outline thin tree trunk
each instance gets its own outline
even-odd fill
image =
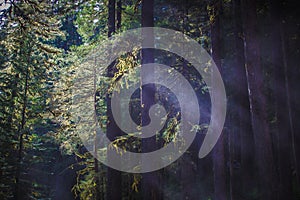
[[[100,184],[99,169],[99,165],[98,160],[95,156],[94,160],[94,164],[95,178],[94,176],[96,187],[96,191],[95,198],[96,200],[100,200],[101,199],[100,188],[101,188]],[[95,113],[94,118],[94,122],[97,122],[97,97],[96,93],[97,89],[96,74],[96,70],[94,66],[94,107]],[[94,155],[97,155],[98,145],[98,135],[97,130],[95,130],[95,134],[94,149]],[[95,65],[96,67],[96,62]]]
[[[291,130],[289,119],[289,114],[288,110],[289,108],[287,98],[287,90],[286,86],[284,61],[283,60],[282,43],[283,41],[281,37],[281,9],[280,0],[271,0],[270,3],[272,26],[271,41],[274,41],[271,45],[271,53],[272,63],[274,71],[273,81],[274,87],[275,104],[277,123],[277,128],[276,132],[278,141],[276,142],[277,146],[278,163],[279,183],[279,193],[278,199],[292,199],[292,181],[291,158]]]
[[[274,167],[274,161],[272,147],[272,143],[267,116],[267,110],[266,97],[263,91],[264,85],[264,79],[261,61],[260,60],[261,53],[260,52],[260,45],[258,37],[258,24],[256,6],[256,1],[244,0],[242,4],[244,13],[244,24],[245,44],[246,66],[248,85],[252,127],[254,135],[256,164],[257,164],[259,175],[259,181],[260,195],[259,199],[276,199],[276,175]]]
[[[282,24],[281,23],[280,32],[280,33],[282,41],[282,45],[283,59],[285,83],[286,93],[288,112],[289,123],[291,135],[291,147],[292,155],[293,159],[292,160],[293,166],[295,170],[297,182],[298,185],[300,185],[300,167],[298,162],[296,146],[296,134],[294,128],[294,124],[293,120],[291,102],[290,83],[288,72],[289,70],[286,44],[286,35],[285,35],[283,30],[284,28]]]
[[[143,200],[157,200],[162,199],[161,176],[160,170],[159,171],[151,172],[142,174],[141,184],[142,190]],[[142,106],[141,121],[143,127],[149,123],[148,114],[149,109],[155,102],[155,97],[156,89],[155,85],[151,84],[152,85],[146,85],[141,91],[141,100]],[[154,27],[154,0],[142,0],[142,12],[141,23],[142,27]],[[156,136],[146,139],[142,139],[142,153],[153,151],[157,145]],[[142,49],[141,59],[141,63],[144,64],[154,63],[154,53],[153,49]],[[142,32],[143,36],[143,44],[154,44],[154,38],[153,33],[149,32]],[[145,67],[142,67],[141,72],[141,85],[143,85],[143,79],[149,74],[153,74],[154,72]]]
[[[24,130],[26,122],[26,118],[27,100],[28,87],[29,73],[29,66],[27,66],[26,70],[25,79],[24,91],[23,98],[23,106],[21,114],[21,123],[18,131],[19,139],[18,161],[17,173],[16,178],[16,188],[15,199],[18,200],[24,199],[24,197],[21,190],[21,185],[20,180],[21,176],[22,164],[23,144],[23,140]],[[28,60],[27,65],[29,65],[30,61],[29,60],[29,54],[28,56]]]
[[[116,7],[115,9],[116,4],[116,1],[114,0],[109,0],[108,5],[108,37],[111,37],[115,31],[116,30],[115,27],[116,21],[115,17],[116,13]]]
[[[284,16],[284,22],[281,24],[285,33],[283,37],[285,41],[283,44],[285,49],[283,51],[286,58],[284,61],[285,63],[286,76],[287,86],[288,84],[287,91],[289,101],[288,101],[290,109],[289,111],[291,120],[292,132],[292,149],[294,156],[294,161],[293,166],[296,174],[297,182],[296,187],[300,188],[300,125],[299,121],[300,115],[300,94],[299,85],[300,69],[299,71],[300,56],[299,45],[300,47],[299,30],[299,26],[296,25],[300,19],[299,13],[295,6],[296,0],[291,0],[282,6]]]
[[[253,192],[255,188],[254,181],[255,181],[254,156],[253,154],[254,150],[254,140],[251,126],[250,107],[249,98],[245,64],[244,45],[241,8],[241,0],[233,0],[234,18],[234,58],[235,56],[234,65],[234,73],[235,73],[233,93],[232,97],[234,106],[233,111],[236,117],[234,122],[232,122],[235,130],[230,133],[230,153],[231,159],[230,163],[231,185],[231,200],[238,200],[245,197],[245,194]]]
[[[214,193],[215,199],[220,200],[225,200],[227,199],[226,188],[226,176],[225,151],[224,132],[223,132],[216,145],[214,148],[213,153],[213,160],[214,182]],[[221,40],[220,21],[221,1],[217,0],[213,6],[213,13],[212,13],[215,17],[213,21],[211,21],[211,38],[212,52],[212,56],[214,61],[221,73],[222,73],[221,64]]]
[[[112,168],[108,167],[107,170],[107,199],[110,200],[118,200],[122,198],[122,189],[121,172]],[[119,136],[121,132],[113,118],[113,115],[111,109],[111,100],[108,93],[107,98],[107,136],[113,141]],[[115,17],[116,13],[116,9],[115,8],[116,4],[115,0],[109,0],[109,5],[108,3],[109,10],[108,15],[109,13],[108,20],[108,37],[111,37],[114,32],[115,34],[115,29],[116,21]],[[108,77],[112,78],[113,77],[116,70],[115,67],[115,62],[113,62],[108,68]],[[110,156],[108,153],[108,161],[109,163]]]
[[[122,0],[118,0],[117,3],[117,23],[116,27],[119,32],[121,28],[122,16]]]
[[[13,81],[12,85],[10,86],[12,89],[11,97],[10,102],[10,114],[7,120],[9,128],[8,129],[9,131],[13,130],[13,121],[15,109],[15,99],[17,96],[17,90],[19,78],[19,74],[16,74]]]

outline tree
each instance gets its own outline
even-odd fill
[[[297,13],[292,6],[295,1],[288,1],[283,8],[282,15],[283,21],[281,25],[282,27],[283,50],[284,56],[284,64],[286,72],[286,76],[285,78],[287,87],[286,95],[287,93],[287,100],[289,105],[289,109],[288,111],[290,119],[290,123],[292,136],[291,138],[292,142],[293,162],[293,166],[295,170],[296,178],[296,182],[299,188],[300,182],[300,159],[299,155],[300,144],[299,146],[300,140],[299,131],[298,131],[300,127],[296,119],[299,118],[299,102],[296,100],[299,99],[300,95],[299,91],[295,87],[298,80],[299,75],[299,71],[297,67],[296,68],[299,58],[299,51],[295,51],[299,45],[299,38],[292,37],[297,32],[297,28],[292,25],[297,21],[299,21],[299,17]]]
[[[121,172],[112,168],[108,167],[107,172],[107,199],[121,199],[122,191],[122,189]],[[115,141],[121,134],[120,130],[117,125],[113,118],[113,115],[111,109],[111,102],[109,94],[107,94],[107,136],[111,139],[109,140]],[[108,37],[111,37],[116,31],[116,1],[114,0],[109,0],[108,5]],[[108,68],[108,77],[113,78],[115,74],[116,70],[115,65],[115,60]],[[109,154],[108,156],[108,161],[109,159]]]
[[[150,107],[155,103],[155,99],[156,87],[152,84],[143,86],[143,78],[150,73],[155,73],[150,70],[143,66],[142,65],[141,74],[141,82],[142,88],[140,96],[141,98],[141,125],[144,126],[149,123],[148,114]],[[160,185],[161,187],[161,182],[160,171],[145,173],[142,176],[141,183],[143,198],[148,199],[157,199],[155,200],[162,199]],[[154,27],[154,0],[142,0],[141,23],[141,27]],[[141,63],[144,64],[154,63],[154,51],[151,49],[141,49]],[[157,146],[156,137],[157,136],[153,136],[153,137],[142,140],[142,152],[148,152],[153,150],[153,148]],[[143,41],[141,42],[144,44],[154,44],[154,37],[152,32],[148,31],[146,32],[142,32]]]
[[[264,86],[264,75],[260,57],[260,45],[258,32],[256,2],[246,0],[242,0],[242,7],[244,11],[244,28],[245,44],[246,66],[249,95],[252,128],[254,136],[255,148],[255,157],[257,161],[257,165],[259,176],[260,199],[276,199],[276,190],[277,184],[274,166],[275,166],[272,147],[272,141],[269,128],[267,116],[267,106],[266,97],[263,90]]]
[[[223,132],[216,145],[213,151],[213,163],[214,177],[215,199],[225,200],[227,198],[226,189],[226,172],[225,165],[226,167],[225,158],[225,133]],[[215,1],[211,8],[212,10],[211,17],[211,39],[212,53],[212,57],[219,70],[220,70],[222,74],[221,56],[221,47],[222,41],[221,41],[220,18],[221,6],[222,2],[220,1]]]
[[[233,126],[233,130],[231,130],[229,141],[230,143],[230,157],[231,155],[230,163],[231,187],[231,199],[238,199],[242,196],[245,196],[253,192],[255,188],[254,184],[255,180],[254,158],[253,154],[254,150],[254,140],[251,126],[250,109],[248,89],[246,74],[244,47],[243,25],[241,5],[241,0],[235,0],[233,3],[233,16],[234,50],[233,54],[234,56],[233,66],[234,78],[231,78],[234,85],[232,98],[233,100],[233,112],[235,117],[234,120],[236,122],[231,122],[231,126]],[[239,167],[239,162],[240,164],[240,170]]]
[[[275,141],[278,159],[277,159],[279,183],[278,189],[279,193],[279,199],[292,199],[292,182],[291,159],[292,152],[291,145],[291,130],[289,113],[288,96],[287,92],[288,90],[286,83],[287,83],[286,76],[286,67],[284,64],[284,59],[283,45],[282,30],[281,1],[279,0],[270,1],[270,9],[272,29],[271,37],[271,41],[277,41],[272,43],[271,48],[271,54],[272,64],[274,72],[274,80],[273,78],[275,103],[276,121],[277,125],[276,129],[277,135],[277,141]]]
[[[3,55],[7,57],[1,65],[1,79],[5,81],[1,85],[1,101],[8,101],[10,107],[4,107],[2,111],[10,109],[10,113],[1,112],[1,116],[8,119],[9,130],[3,134],[8,136],[14,143],[9,149],[4,150],[13,154],[17,154],[16,158],[13,162],[14,167],[5,169],[3,167],[4,174],[10,174],[9,180],[13,180],[14,184],[8,184],[7,193],[3,193],[3,198],[11,198],[13,193],[14,199],[23,199],[29,196],[38,197],[44,195],[42,190],[38,189],[38,184],[28,175],[32,166],[36,163],[39,156],[32,155],[37,141],[33,138],[43,138],[36,131],[37,121],[41,118],[42,114],[47,108],[47,103],[49,84],[51,77],[50,75],[56,63],[52,60],[61,52],[57,49],[49,46],[47,42],[60,34],[59,28],[56,24],[58,19],[47,14],[51,10],[48,3],[35,4],[34,2],[15,1],[11,1],[7,9],[1,12],[1,34],[3,38],[1,45],[4,50]],[[9,154],[5,153],[3,158],[5,162]],[[43,115],[43,119],[47,119],[47,115]],[[28,184],[31,180],[34,184]],[[1,139],[1,143],[5,142]],[[8,159],[8,163],[12,163]],[[5,172],[7,169],[9,173]]]

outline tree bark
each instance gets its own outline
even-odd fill
[[[244,0],[242,2],[242,6],[244,13],[244,25],[245,45],[246,65],[247,77],[249,96],[251,116],[252,128],[254,135],[256,164],[257,164],[259,176],[259,185],[260,190],[259,195],[260,195],[259,199],[276,199],[276,175],[274,167],[274,161],[272,147],[272,139],[270,133],[267,116],[267,110],[266,97],[263,91],[264,85],[264,79],[262,65],[260,59],[261,54],[260,51],[260,44],[258,36],[258,24],[256,6],[256,1]]]
[[[108,167],[107,170],[107,199],[110,200],[118,200],[122,198],[122,189],[121,172],[112,168]],[[115,140],[117,136],[120,136],[121,132],[116,123],[114,120],[113,115],[111,109],[111,99],[108,93],[107,98],[107,135],[111,141]],[[116,18],[115,20],[116,11],[115,7],[116,5],[116,1],[114,0],[109,0],[108,9],[109,7],[108,16],[108,37],[111,37],[116,30],[115,28],[116,24]],[[116,70],[115,67],[115,62],[113,62],[108,68],[108,77],[112,78],[113,77]],[[110,156],[108,153],[108,161],[109,163],[109,158]]]
[[[289,108],[287,95],[286,79],[286,72],[284,64],[283,52],[282,44],[283,46],[283,39],[281,36],[281,5],[280,0],[272,0],[270,2],[272,31],[271,36],[271,41],[273,41],[271,45],[271,53],[272,65],[274,70],[273,81],[273,91],[275,99],[276,125],[276,129],[277,139],[276,143],[278,160],[279,190],[278,199],[292,199],[292,181],[291,158],[291,134],[291,130],[289,118]]]
[[[29,70],[30,58],[29,56],[31,55],[27,55],[27,63],[25,75],[25,82],[24,87],[23,102],[21,116],[21,123],[18,129],[19,140],[18,159],[18,163],[16,179],[16,188],[15,199],[18,200],[24,199],[24,194],[22,193],[20,180],[21,176],[22,165],[23,145],[23,138],[26,121],[26,117],[27,101],[28,86],[29,74]]]
[[[96,187],[96,191],[95,198],[96,200],[101,199],[100,188],[101,188],[100,184],[99,169],[99,165],[98,160],[95,156],[94,160],[94,164],[95,178],[94,176]],[[96,70],[95,68],[96,64],[95,62],[94,71],[94,110],[97,111],[97,89],[96,74]],[[95,130],[94,133],[95,133],[94,150],[94,155],[97,155],[98,147],[98,137],[97,130]],[[95,112],[94,117],[94,122],[97,122],[97,112]]]
[[[116,29],[115,28],[116,20],[115,16],[116,14],[116,10],[115,5],[116,7],[116,1],[114,0],[109,0],[108,5],[108,37],[111,37],[114,32],[115,34]]]
[[[254,140],[251,126],[250,107],[248,90],[246,72],[245,64],[244,45],[241,8],[241,0],[234,0],[233,3],[234,15],[233,13],[234,20],[233,24],[234,34],[234,68],[235,78],[233,78],[233,84],[234,86],[232,96],[233,112],[235,117],[233,123],[232,121],[233,130],[230,134],[229,145],[230,143],[230,155],[231,195],[231,200],[237,200],[245,197],[245,194],[251,193],[255,188],[254,180],[255,182],[254,154],[253,156],[254,148]]]
[[[122,16],[122,0],[118,0],[117,3],[117,23],[116,27],[118,31],[119,29],[119,32],[121,28]]]
[[[300,72],[299,68],[300,56],[299,45],[300,47],[300,41],[299,37],[294,37],[299,35],[299,26],[295,25],[299,22],[300,18],[298,10],[295,7],[296,0],[289,0],[281,8],[285,10],[282,12],[284,19],[282,25],[284,32],[284,42],[282,43],[284,46],[284,55],[286,58],[284,61],[286,73],[287,96],[289,99],[289,109],[288,111],[291,119],[290,123],[292,136],[293,168],[297,179],[297,183],[296,187],[300,187],[300,125],[299,121],[300,115],[300,97],[299,82]]]
[[[216,145],[214,148],[213,153],[213,160],[214,182],[214,186],[215,194],[214,192],[215,199],[220,200],[225,200],[227,199],[226,184],[226,175],[225,152],[225,147],[224,136],[225,136],[224,132],[223,132]],[[220,21],[221,1],[218,0],[213,7],[213,16],[215,16],[214,20],[212,21],[211,22],[211,35],[212,55],[213,59],[218,68],[222,75],[221,58],[221,38]]]
[[[151,172],[142,174],[141,184],[142,190],[143,199],[148,200],[157,200],[162,199],[161,176],[160,170],[159,171]],[[150,122],[148,116],[149,108],[155,104],[155,97],[156,89],[155,85],[152,84],[144,86],[141,92],[141,105],[142,103],[141,120],[142,126],[146,125]],[[142,27],[154,27],[154,0],[142,0],[142,12],[141,23]],[[153,151],[157,145],[156,137],[155,136],[146,139],[142,139],[142,153]],[[154,53],[153,49],[142,49],[141,56],[141,63],[144,64],[154,63]],[[150,44],[154,44],[154,36],[152,32],[146,32],[142,31],[143,42],[142,40],[143,45]],[[149,74],[153,74],[154,72],[145,67],[142,66],[141,73],[141,85],[143,85],[143,79]]]

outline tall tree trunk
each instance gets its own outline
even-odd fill
[[[162,199],[161,176],[160,170],[159,171],[151,172],[142,174],[141,184],[142,190],[143,199],[148,200],[157,200]],[[149,109],[155,102],[155,97],[156,89],[155,85],[151,84],[143,87],[141,91],[141,105],[142,103],[141,120],[142,126],[146,125],[150,122],[148,117],[148,113]],[[154,27],[154,0],[142,0],[142,12],[141,23],[142,27]],[[155,136],[146,139],[142,139],[142,153],[153,151],[157,145],[156,137]],[[154,53],[153,49],[142,49],[141,56],[141,63],[144,64],[154,63]],[[142,40],[143,45],[152,44],[154,43],[154,36],[152,32],[146,32],[142,31],[143,42]],[[143,79],[148,75],[155,72],[146,67],[142,67],[141,72],[141,85],[143,85]]]
[[[294,129],[294,125],[292,113],[291,98],[290,88],[290,84],[288,72],[289,71],[288,67],[288,63],[287,58],[288,60],[287,54],[286,41],[285,39],[286,37],[283,30],[283,26],[282,28],[281,26],[282,49],[283,55],[284,68],[285,86],[286,90],[286,94],[288,110],[289,122],[291,137],[291,146],[290,146],[292,154],[292,162],[290,163],[293,163],[292,167],[294,168],[296,176],[296,180],[298,187],[300,184],[300,167],[299,158],[296,157],[299,156],[298,152],[296,148],[297,144],[299,149],[299,135],[298,138],[298,142],[296,145],[296,134],[297,134]]]
[[[97,158],[95,156],[94,160],[94,164],[95,178],[94,176],[96,187],[96,191],[95,198],[96,200],[101,199],[100,196],[101,198],[100,188],[101,188],[100,184],[99,167],[99,163]],[[94,103],[94,108],[95,112],[97,109],[97,97],[96,93],[97,89],[96,72],[95,66],[94,68]],[[98,145],[98,135],[97,130],[95,130],[94,149],[94,154],[97,155]],[[94,122],[97,122],[97,113],[96,111],[95,113],[94,118]],[[96,67],[96,62],[95,65]]]
[[[19,74],[16,74],[12,83],[10,87],[12,88],[12,91],[10,101],[10,115],[8,117],[7,122],[9,123],[7,123],[9,127],[8,126],[8,130],[12,131],[13,129],[13,121],[15,109],[15,99],[17,96],[17,90],[19,78]]]
[[[231,200],[237,200],[241,198],[245,198],[245,194],[253,192],[255,188],[254,182],[255,178],[254,159],[254,140],[251,127],[250,107],[249,98],[245,64],[244,45],[241,8],[241,0],[234,0],[233,2],[234,16],[233,14],[234,20],[233,24],[234,30],[234,72],[235,76],[233,85],[234,85],[232,97],[233,102],[233,110],[235,118],[232,123],[234,130],[230,134],[229,145],[230,143],[230,156],[231,192]]]
[[[29,66],[28,66],[30,62],[29,57],[31,55],[27,55],[27,63],[25,75],[25,80],[24,89],[22,110],[21,113],[21,123],[18,129],[19,140],[18,159],[18,164],[16,178],[16,189],[15,198],[16,200],[20,200],[24,199],[24,195],[21,189],[21,185],[20,181],[21,177],[22,165],[23,145],[23,138],[25,129],[26,119],[27,99],[28,88],[29,72]]]
[[[108,167],[107,170],[107,199],[110,200],[118,200],[122,198],[122,189],[121,172],[112,168]],[[120,136],[121,132],[113,118],[113,115],[111,109],[111,100],[108,93],[107,98],[107,136],[110,138],[111,142],[115,140],[117,136]],[[115,33],[116,20],[115,17],[116,13],[116,9],[115,8],[116,4],[115,0],[109,0],[108,9],[109,7],[108,16],[108,37],[111,37],[113,33]],[[113,76],[114,78],[114,74],[116,71],[115,66],[115,62],[113,62],[108,68],[108,77],[112,78]],[[110,156],[108,153],[108,161],[109,163]]]
[[[272,147],[272,143],[267,116],[267,110],[266,97],[263,91],[264,85],[264,79],[262,65],[260,59],[261,54],[260,51],[260,44],[258,36],[258,25],[256,5],[256,1],[246,0],[242,0],[242,6],[244,13],[244,26],[245,44],[246,66],[248,85],[249,96],[251,116],[252,128],[254,134],[255,150],[256,163],[258,168],[259,176],[260,199],[276,199],[276,175],[274,167],[274,161]]]
[[[226,200],[227,198],[226,187],[226,175],[225,152],[225,143],[224,132],[223,132],[216,145],[213,151],[213,160],[214,182],[214,186],[215,194],[214,192],[215,199],[220,200]],[[221,73],[222,73],[221,60],[221,40],[220,21],[221,1],[217,0],[213,6],[213,13],[212,13],[215,17],[213,21],[211,21],[211,36],[212,52],[212,56],[214,61]]]
[[[118,0],[117,3],[117,17],[116,15],[117,19],[117,23],[116,27],[119,32],[121,28],[122,16],[122,0]]]
[[[284,54],[282,46],[283,40],[281,36],[281,0],[271,0],[270,3],[272,26],[271,40],[272,42],[271,47],[271,51],[272,65],[274,70],[273,81],[273,89],[275,100],[275,108],[277,123],[277,128],[276,132],[278,141],[276,141],[277,149],[278,162],[279,184],[279,199],[292,199],[292,180],[291,157],[291,134],[291,130],[289,118],[289,108],[287,95],[286,79],[286,72],[284,64],[283,56]]]
[[[115,9],[116,3],[116,1],[114,0],[109,0],[108,5],[108,37],[111,37],[116,30],[115,27],[116,21],[115,17],[116,13],[116,7]]]
[[[284,10],[282,13],[285,21],[281,24],[285,33],[283,38],[285,42],[282,43],[284,48],[284,55],[286,59],[284,59],[286,74],[287,96],[289,99],[289,108],[288,112],[290,113],[291,122],[290,126],[292,131],[292,150],[294,155],[293,164],[294,169],[296,174],[297,182],[297,187],[300,187],[300,125],[299,121],[300,115],[300,92],[299,87],[300,67],[299,69],[300,56],[299,45],[300,47],[299,30],[299,26],[297,25],[300,19],[299,12],[295,7],[296,0],[287,0],[282,8]]]

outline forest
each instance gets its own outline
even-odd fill
[[[300,25],[299,2],[295,0],[0,0],[0,199],[25,200],[29,199],[80,200],[282,200],[300,200],[300,122],[300,74]],[[223,114],[213,109],[214,103],[223,101],[222,97],[211,96],[211,88],[202,73],[198,71],[191,61],[181,55],[155,48],[135,48],[119,56],[102,69],[99,62],[114,54],[115,48],[112,43],[103,53],[102,44],[123,33],[145,27],[157,27],[183,34],[199,45],[211,59],[205,63],[205,72],[215,66],[221,75],[226,93],[226,117],[220,135],[207,155],[200,157],[201,147],[207,145],[206,138],[211,122]],[[175,159],[171,155],[165,159],[168,164],[155,170],[140,171],[141,165],[134,165],[132,170],[122,171],[102,161],[98,155],[104,152],[104,159],[122,165],[119,161],[114,160],[108,149],[115,149],[117,156],[123,158],[128,151],[143,155],[165,148],[170,144],[177,146],[186,143],[179,138],[185,107],[192,107],[190,115],[199,110],[199,120],[191,127],[196,134],[187,149],[179,150],[180,156]],[[129,117],[141,129],[152,121],[150,109],[154,104],[162,105],[167,113],[161,130],[148,138],[142,138],[121,128],[115,117],[115,112],[123,119],[123,123],[129,123]],[[75,117],[74,113],[89,114],[73,102],[80,101],[84,104],[92,105],[93,117],[99,128],[78,122],[85,121]],[[113,101],[113,89],[125,90],[136,83],[141,84],[130,97],[126,110],[122,101]],[[179,91],[185,96],[183,100],[172,92],[172,88],[180,88],[181,83],[174,72],[181,74],[193,89],[196,105],[186,91]],[[169,80],[171,89],[156,84],[147,84],[146,78],[138,74],[140,68],[142,73],[159,77],[160,81]],[[159,76],[159,71],[144,67],[149,63],[157,63],[170,66],[167,76]],[[78,98],[75,87],[89,87],[91,102]],[[110,142],[107,148],[98,147],[99,130],[105,134]],[[149,34],[145,39],[155,47],[159,38]],[[75,82],[87,73],[86,66],[91,67],[86,82]],[[178,39],[172,47],[184,48]],[[135,41],[120,41],[130,47]],[[155,160],[148,159],[140,162],[155,164]],[[191,50],[185,49],[185,56],[195,53]],[[92,145],[87,146],[84,140]]]

